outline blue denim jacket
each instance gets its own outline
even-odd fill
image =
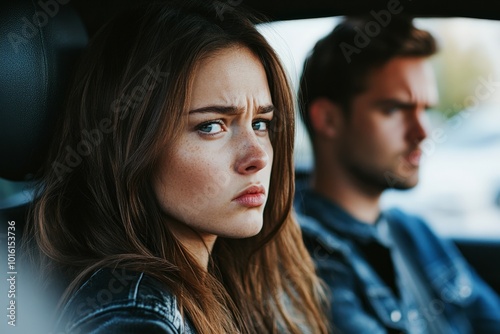
[[[183,319],[177,305],[176,298],[171,294],[157,281],[143,273],[129,271],[122,269],[101,269],[94,273],[72,296],[64,307],[56,328],[55,334],[85,334],[89,333],[96,334],[147,334],[191,334],[195,332],[188,319]]]
[[[430,333],[432,324],[443,323],[447,325],[445,330],[441,330],[442,334],[488,333],[500,333],[500,300],[495,293],[470,267],[452,244],[438,238],[421,219],[394,209],[383,213],[375,224],[367,224],[357,220],[331,201],[309,190],[297,194],[295,204],[306,244],[313,257],[319,274],[329,287],[332,295],[331,317],[334,328],[342,333]],[[403,271],[406,266],[402,261],[394,262],[398,289],[400,293],[398,298],[368,263],[357,246],[357,241],[373,239],[389,247],[392,257],[402,247],[409,251],[403,259],[419,272],[430,297],[424,305],[418,302],[417,289],[411,289],[404,278]]]

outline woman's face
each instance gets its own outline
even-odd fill
[[[247,48],[235,46],[217,52],[201,61],[194,75],[194,82],[186,116],[188,120],[187,125],[183,130],[179,141],[165,152],[154,182],[155,193],[164,211],[174,218],[170,227],[176,236],[186,237],[187,226],[199,233],[207,243],[213,243],[218,235],[237,239],[255,235],[261,230],[263,222],[263,213],[268,194],[273,154],[273,148],[270,141],[268,129],[274,110],[264,68],[258,59]]]

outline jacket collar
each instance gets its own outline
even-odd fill
[[[310,189],[305,189],[296,196],[295,203],[297,210],[324,223],[328,229],[333,231],[341,236],[364,243],[376,240],[381,242],[379,235],[379,224],[384,218],[382,214],[379,217],[376,222],[372,224],[358,220],[340,206],[324,196]]]

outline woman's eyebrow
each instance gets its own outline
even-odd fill
[[[194,109],[188,112],[189,114],[200,113],[215,113],[231,115],[243,114],[245,109],[243,107],[229,106],[222,106],[214,105],[212,106],[207,106]],[[258,114],[261,114],[273,112],[277,109],[272,105],[268,105],[266,106],[260,106],[258,109]]]
[[[244,112],[244,110],[245,109],[234,106],[222,106],[215,105],[211,106],[208,106],[202,107],[189,111],[189,114],[200,113],[216,113],[234,115],[239,114]]]
[[[268,106],[263,106],[259,107],[258,114],[262,114],[274,112],[276,111],[276,107],[273,105],[266,105]]]

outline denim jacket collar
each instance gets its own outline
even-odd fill
[[[303,191],[302,198],[298,198],[296,203],[306,215],[312,216],[325,224],[333,231],[343,237],[357,240],[363,243],[374,240],[381,241],[379,235],[378,227],[379,223],[383,218],[382,214],[378,217],[376,222],[372,224],[358,220],[338,205],[320,194],[309,189]]]

